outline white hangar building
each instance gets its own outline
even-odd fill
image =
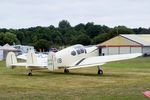
[[[102,55],[106,55],[121,54],[136,53],[144,53],[142,54],[150,55],[150,35],[143,34],[139,35],[131,34],[132,35],[126,34],[121,34],[123,35],[119,35],[109,40],[97,45],[99,48],[99,54]]]

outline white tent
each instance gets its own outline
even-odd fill
[[[14,48],[8,44],[3,45],[5,46],[0,47],[0,60],[7,58],[6,57],[8,52],[13,51],[11,52],[16,52],[18,50]]]

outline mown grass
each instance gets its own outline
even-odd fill
[[[98,76],[97,73],[97,69],[96,67],[80,69],[72,70],[71,69],[69,74],[65,74],[64,75],[63,70],[58,70],[54,72],[50,72],[46,70],[36,71],[33,72],[33,76],[27,76],[26,73],[25,68],[17,68],[13,70],[7,69],[5,66],[5,62],[3,61],[0,62],[0,100],[32,100],[86,100],[139,100],[148,100],[148,98],[144,97],[142,92],[147,91],[145,90],[150,90],[150,57],[140,57],[135,59],[123,61],[107,63],[102,67],[104,71],[104,75],[102,76]]]

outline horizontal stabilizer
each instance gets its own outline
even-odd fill
[[[13,69],[14,68],[17,66],[26,66],[26,63],[18,63],[17,60],[16,56],[14,52],[10,52],[7,54],[6,61],[6,67],[9,68]]]

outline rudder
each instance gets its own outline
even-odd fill
[[[37,62],[37,58],[34,51],[29,51],[27,55],[27,65],[30,65],[38,63]]]
[[[17,63],[17,59],[15,53],[14,52],[10,52],[7,54],[6,61],[6,66],[7,68],[11,68],[12,69],[16,67],[11,64],[16,64]]]

